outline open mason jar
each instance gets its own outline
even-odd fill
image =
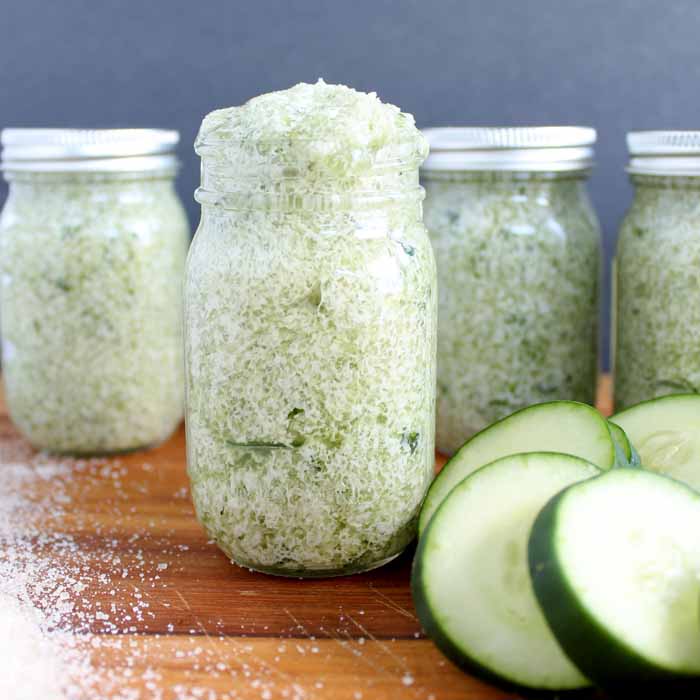
[[[87,455],[115,453],[151,446],[165,440],[181,420],[183,409],[182,311],[181,286],[189,235],[185,213],[174,191],[176,132],[145,129],[104,130],[36,129],[7,129],[2,132],[2,167],[10,192],[0,219],[0,247],[3,378],[10,417],[35,447],[54,452]]]
[[[439,283],[439,313],[437,407],[437,450],[451,455],[474,433],[511,412],[534,403],[564,398],[590,403],[594,402],[598,361],[597,325],[600,253],[600,230],[585,187],[593,156],[595,130],[581,127],[537,127],[533,128],[439,128],[424,131],[432,149],[420,172],[426,192],[425,221],[435,250]]]
[[[269,573],[292,576],[325,576],[352,573],[377,567],[398,555],[414,537],[418,512],[433,473],[436,298],[434,257],[421,217],[422,190],[418,181],[418,165],[424,154],[424,142],[413,126],[408,141],[388,144],[379,150],[354,150],[328,136],[305,140],[284,131],[273,143],[254,135],[244,141],[227,133],[227,121],[245,120],[247,110],[261,105],[255,101],[206,117],[195,147],[202,160],[202,183],[196,194],[203,214],[188,257],[185,293],[188,465],[196,510],[208,533],[235,563]],[[377,99],[342,87],[316,84],[256,98],[275,103],[268,125],[285,109],[303,115],[302,129],[325,116],[312,109],[316,103]]]

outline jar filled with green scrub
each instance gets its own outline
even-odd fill
[[[436,442],[439,451],[452,455],[469,437],[497,419],[532,403],[561,399],[594,402],[598,362],[597,330],[600,252],[600,229],[585,187],[592,161],[595,130],[581,127],[540,127],[536,128],[439,128],[424,131],[432,149],[420,172],[426,192],[425,221],[435,250],[439,283],[439,320]]]
[[[2,166],[10,191],[0,219],[0,241],[2,354],[5,395],[12,420],[35,447],[52,452],[85,455],[117,453],[152,446],[165,440],[181,421],[183,410],[182,308],[181,287],[189,235],[185,212],[174,191],[178,132],[140,129],[110,130],[9,129],[2,132]]]
[[[418,168],[428,149],[411,116],[369,94],[320,81],[257,97],[242,106],[213,112],[204,119],[195,146],[202,159],[202,183],[196,194],[203,214],[189,254],[185,288],[188,471],[197,514],[208,534],[235,563],[266,573],[306,577],[338,575],[371,569],[396,557],[414,537],[419,509],[433,475],[436,312],[436,279],[433,254],[423,223]]]
[[[628,133],[627,140],[631,159],[628,169],[635,191],[633,202],[623,221],[618,240],[614,274],[615,290],[613,311],[615,319],[614,368],[615,406],[620,409],[650,398],[673,393],[697,393],[700,389],[700,357],[695,341],[700,331],[700,202],[700,131],[648,131]]]

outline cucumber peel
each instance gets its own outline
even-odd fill
[[[660,686],[700,687],[700,632],[698,625],[700,584],[700,495],[679,482],[641,469],[617,469],[569,487],[552,498],[535,520],[528,544],[529,568],[536,597],[548,622],[565,653],[587,677],[601,687],[634,698]]]
[[[479,469],[459,483],[439,507],[419,542],[412,573],[412,591],[417,613],[425,630],[443,652],[460,667],[505,686],[543,689],[551,691],[585,687],[590,684],[562,651],[548,627],[535,598],[529,578],[527,560],[527,540],[531,525],[539,511],[550,498],[568,485],[600,474],[598,468],[581,458],[558,453],[529,453],[507,456]]]
[[[639,455],[629,440],[624,430],[614,422],[608,420],[608,426],[610,430],[612,438],[615,444],[616,456],[616,467],[637,467],[641,466]]]

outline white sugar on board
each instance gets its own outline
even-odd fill
[[[50,639],[42,630],[39,611],[23,603],[15,597],[5,594],[0,594],[0,697],[16,700],[35,700],[39,698],[46,700],[60,700],[64,697],[62,689],[66,674],[60,652],[57,648],[55,639]]]
[[[126,618],[144,619],[146,615],[153,616],[142,593],[130,583],[115,587],[111,574],[120,542],[116,537],[103,539],[97,551],[82,550],[72,535],[61,532],[63,519],[70,514],[76,526],[76,515],[71,507],[71,481],[90,478],[93,484],[108,481],[115,494],[115,502],[124,498],[121,479],[129,472],[118,461],[53,459],[44,455],[34,455],[20,443],[8,441],[0,446],[2,462],[0,469],[0,685],[0,698],[66,700],[109,697],[115,700],[137,700],[142,697],[138,690],[124,687],[124,681],[134,674],[131,668],[138,661],[140,667],[146,666],[143,644],[123,657],[122,668],[105,669],[92,664],[92,653],[108,647],[113,638],[92,634],[91,630],[97,627],[114,634],[124,631]],[[126,557],[132,560],[129,578],[148,581],[150,572],[144,563],[143,552],[127,550]],[[88,582],[104,595],[119,596],[120,604],[107,606],[86,596]],[[146,683],[154,682],[145,675],[154,672],[147,667],[143,672]],[[107,569],[107,573],[94,571],[96,566]],[[77,527],[89,524],[77,522]]]
[[[182,621],[183,605],[190,606],[173,586],[173,575],[182,569],[190,548],[154,518],[132,531],[124,525],[138,510],[129,500],[130,489],[148,495],[148,482],[141,479],[153,469],[140,464],[127,468],[117,460],[67,460],[34,455],[15,441],[16,455],[7,455],[7,444],[0,444],[0,697],[16,700],[104,700],[182,700],[201,697],[207,700],[234,700],[241,690],[245,697],[311,699],[317,697],[319,679],[310,679],[306,690],[276,666],[283,662],[278,655],[267,661],[257,657],[253,647],[226,639],[223,620],[206,620],[216,628],[207,645],[201,645],[204,625],[194,617],[197,629]],[[156,608],[168,632],[188,633],[187,646],[181,637],[178,657],[188,662],[181,672],[186,682],[165,687],[161,675],[149,665],[149,659],[166,661],[176,655],[166,633],[124,638],[123,633],[147,632]],[[72,507],[72,496],[84,497],[94,486],[100,494],[99,507],[119,524],[110,528],[108,520]],[[351,640],[360,625],[340,608],[330,631],[331,637]],[[290,645],[295,654],[320,654],[322,650],[314,637]],[[229,690],[215,691],[202,685],[202,675],[222,680]],[[355,646],[344,641],[340,647],[353,656],[362,656],[364,637],[358,638]],[[72,532],[92,532],[98,541],[86,549]],[[404,686],[413,685],[413,676],[407,672],[400,679]],[[169,496],[173,501],[188,494],[180,487]],[[276,650],[283,655],[289,648],[282,642]],[[135,488],[132,469],[140,474]],[[255,631],[258,625],[240,625]],[[105,486],[112,495],[104,500]],[[221,646],[216,648],[210,642],[217,639]]]

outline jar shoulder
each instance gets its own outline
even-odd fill
[[[142,197],[127,197],[122,200],[117,196],[102,198],[98,196],[40,197],[31,202],[10,196],[0,215],[0,249],[37,249],[51,247],[70,255],[87,246],[108,244],[113,247],[144,248],[161,247],[186,251],[189,242],[190,232],[188,219],[183,205],[173,190]]]
[[[159,184],[130,182],[127,186],[112,185],[89,186],[85,184],[55,187],[42,186],[12,185],[0,217],[0,227],[4,230],[40,229],[44,233],[64,232],[67,227],[97,236],[111,230],[147,226],[152,229],[162,227],[179,232],[189,229],[185,210],[171,183],[164,182]]]
[[[426,184],[425,221],[432,238],[442,237],[446,234],[474,239],[486,239],[502,233],[526,235],[544,240],[561,241],[565,239],[598,241],[601,235],[599,222],[585,187],[581,185],[560,192],[555,189],[543,191],[529,187],[520,187],[516,184],[506,187],[489,188],[486,184],[478,187],[456,183],[428,183]]]
[[[655,244],[660,244],[662,248],[657,248],[656,253],[661,253],[678,244],[700,250],[700,191],[692,190],[647,191],[637,192],[620,225],[618,244],[618,254],[624,254],[627,250],[650,249]]]

